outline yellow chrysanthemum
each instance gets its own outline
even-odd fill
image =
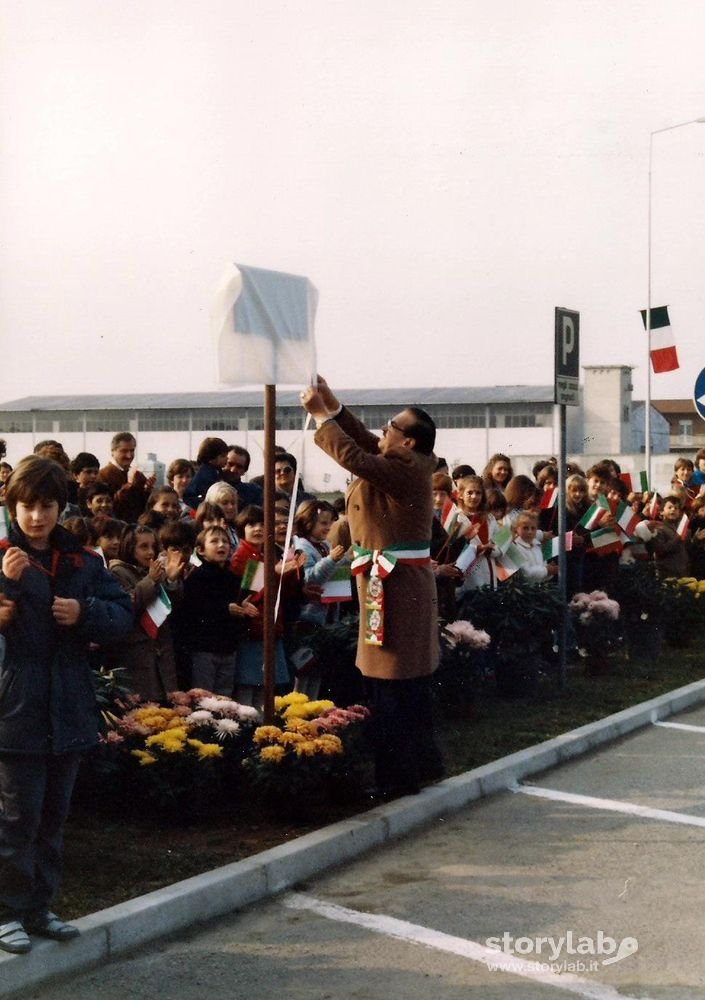
[[[296,717],[294,717],[286,721],[286,730],[290,732],[298,733],[307,738],[313,738],[318,735],[319,727],[309,721]]]
[[[279,744],[283,746],[294,745],[304,740],[304,735],[298,732],[293,732],[287,731],[282,733],[278,740]]]
[[[157,746],[169,753],[181,752],[185,746],[187,731],[184,727],[179,727],[162,732],[148,737],[145,741],[145,746]]]
[[[131,754],[137,758],[141,766],[147,766],[157,762],[157,757],[147,751],[137,750],[131,750]]]
[[[256,728],[253,737],[253,741],[257,744],[278,740],[282,733],[282,731],[279,727],[271,725],[267,725]]]
[[[314,718],[326,711],[335,707],[334,702],[327,700],[320,700],[303,703],[295,703],[289,706],[283,713],[283,718],[288,721],[295,717],[306,719]]]
[[[169,720],[167,724],[166,731],[174,731],[172,730],[183,728],[183,719],[177,715],[173,718]]]
[[[167,721],[161,715],[149,715],[139,720],[138,719],[140,725],[152,730],[163,731],[167,725]]]
[[[198,749],[198,755],[199,759],[207,759],[221,756],[223,752],[223,748],[220,744],[206,743],[202,743]]]
[[[273,763],[280,763],[286,755],[286,752],[285,748],[279,745],[271,745],[263,748],[260,752],[260,760]]]
[[[317,753],[318,749],[315,740],[304,740],[294,745],[294,750],[298,756],[313,756]]]
[[[146,720],[150,718],[159,719],[167,721],[174,717],[175,713],[172,708],[161,707],[154,705],[148,705],[134,711],[133,716],[136,720],[144,724],[147,724]]]
[[[279,696],[275,697],[275,710],[278,712],[293,704],[302,704],[308,702],[308,696],[300,692],[295,692],[295,691],[283,696]]]
[[[343,753],[343,745],[341,740],[333,734],[325,734],[314,741],[324,755],[337,755]]]

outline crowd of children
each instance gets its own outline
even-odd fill
[[[123,667],[129,684],[145,699],[160,701],[174,688],[196,686],[233,696],[245,704],[261,705],[263,686],[262,579],[255,569],[263,563],[264,532],[262,504],[245,501],[261,497],[261,482],[243,483],[242,474],[250,465],[247,451],[210,437],[200,447],[197,463],[178,458],[168,467],[165,485],[157,487],[148,477],[128,473],[136,442],[128,433],[113,438],[113,462],[106,477],[96,457],[83,452],[70,461],[58,442],[41,442],[34,453],[57,461],[67,473],[68,501],[60,520],[85,545],[94,549],[131,599],[135,615],[132,632],[96,654],[105,664]],[[434,512],[431,548],[442,619],[451,619],[464,593],[486,586],[496,587],[516,572],[534,582],[558,576],[555,540],[558,528],[556,459],[537,462],[530,475],[515,474],[509,456],[496,453],[478,476],[470,464],[457,465],[450,474],[441,459],[433,480]],[[705,449],[691,459],[677,458],[671,483],[662,495],[636,488],[608,458],[584,470],[573,464],[566,469],[566,585],[568,596],[582,590],[614,590],[620,563],[653,558],[662,576],[705,576]],[[304,636],[338,615],[343,600],[354,601],[353,587],[334,605],[320,601],[323,587],[351,561],[350,539],[338,509],[299,488],[288,552],[284,551],[296,465],[296,458],[284,452],[277,456],[278,480],[288,488],[276,490],[277,584],[282,587],[276,624],[276,683],[290,687],[297,675],[285,651],[284,634]],[[115,515],[115,507],[141,511],[131,523]],[[3,489],[11,466],[1,463]]]
[[[441,612],[448,618],[465,592],[489,585],[495,587],[516,572],[535,582],[557,576],[557,545],[558,518],[557,489],[559,478],[556,458],[535,463],[532,476],[514,475],[509,457],[497,453],[490,460],[479,477],[468,464],[459,465],[449,473],[441,463],[433,478],[435,524],[432,548]],[[680,457],[675,462],[672,480],[662,494],[647,489],[641,478],[636,490],[631,475],[623,474],[615,461],[606,459],[584,470],[571,463],[566,470],[566,589],[569,597],[580,591],[602,590],[614,593],[620,564],[653,559],[661,577],[705,576],[705,448],[692,460]]]
[[[234,696],[242,703],[261,706],[263,686],[262,576],[264,529],[261,501],[261,482],[245,483],[241,475],[250,465],[247,451],[210,437],[199,448],[198,463],[178,458],[168,466],[165,485],[156,487],[150,478],[129,471],[136,443],[129,433],[113,438],[113,460],[106,476],[95,456],[83,452],[70,461],[57,441],[42,442],[34,452],[60,463],[67,476],[68,501],[60,520],[84,545],[94,549],[132,601],[134,619],[131,633],[107,645],[96,655],[104,664],[123,667],[129,684],[145,699],[160,701],[174,688],[195,686]],[[463,594],[487,585],[496,587],[516,572],[535,582],[558,576],[556,552],[558,471],[555,458],[536,463],[531,475],[515,474],[509,456],[496,453],[478,476],[470,464],[460,464],[449,473],[442,459],[433,479],[434,512],[431,547],[441,618],[451,619]],[[582,590],[614,590],[620,562],[653,558],[663,576],[705,576],[705,449],[691,459],[677,458],[671,483],[662,495],[636,488],[613,461],[606,459],[585,470],[571,464],[566,471],[566,555],[568,596]],[[276,683],[286,687],[296,682],[296,672],[285,652],[284,634],[304,636],[338,615],[343,600],[354,601],[348,573],[347,592],[332,605],[321,600],[322,589],[351,562],[350,541],[340,509],[303,491],[299,480],[292,536],[285,552],[292,489],[297,475],[295,458],[284,451],[277,458],[276,508],[277,584],[282,587],[276,624]],[[116,507],[140,512],[130,523],[116,515]],[[11,468],[3,462],[0,468],[3,489]]]

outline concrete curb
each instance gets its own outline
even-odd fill
[[[291,887],[305,879],[357,857],[371,849],[405,835],[439,817],[459,810],[474,800],[506,789],[514,783],[593,749],[644,726],[705,701],[704,679],[426,788],[420,794],[400,799],[308,834],[251,857],[193,877],[77,920],[82,937],[66,945],[37,940],[30,954],[19,957],[0,952],[0,998],[10,998],[56,979],[86,970],[143,945],[232,912]]]

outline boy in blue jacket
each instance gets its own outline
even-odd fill
[[[89,643],[102,644],[130,632],[133,615],[130,599],[96,555],[85,548],[57,522],[66,502],[67,482],[64,470],[50,459],[31,456],[18,463],[8,483],[5,500],[13,521],[8,538],[0,542],[0,589],[4,603],[14,602],[12,613],[1,616],[6,652],[0,670],[0,949],[18,954],[31,950],[30,932],[65,942],[77,936],[79,931],[49,911],[49,904],[61,880],[63,832],[81,753],[97,742],[99,720],[88,656]]]

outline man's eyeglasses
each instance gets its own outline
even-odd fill
[[[394,419],[390,419],[387,423],[384,429],[385,434],[391,427],[399,432],[405,437],[409,437],[407,430],[398,424]]]
[[[275,469],[275,475],[285,475],[292,474],[294,470],[290,465],[279,467]]]

